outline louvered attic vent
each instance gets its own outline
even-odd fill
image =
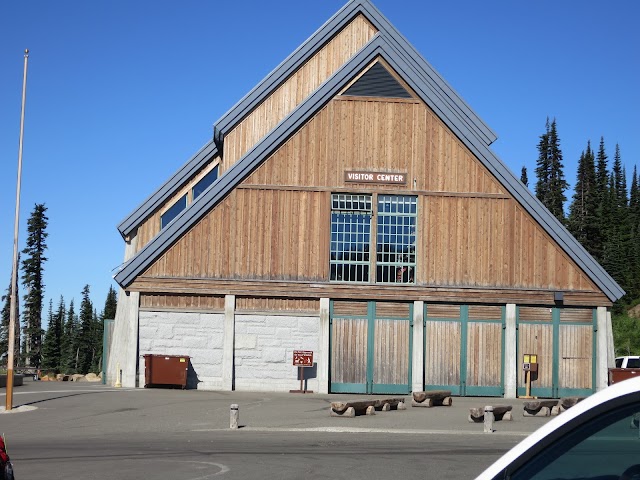
[[[409,93],[383,65],[376,63],[366,72],[351,86],[342,95],[376,97],[407,98],[413,98]]]

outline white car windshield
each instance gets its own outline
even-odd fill
[[[513,480],[531,479],[536,480],[588,480],[625,480],[640,479],[640,402],[601,414],[567,434],[528,461],[511,475],[505,477]]]

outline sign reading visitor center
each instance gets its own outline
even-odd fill
[[[406,185],[407,181],[407,173],[394,173],[372,172],[365,172],[345,171],[345,182],[365,183],[386,184],[397,184]]]

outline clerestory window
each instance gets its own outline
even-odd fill
[[[163,229],[181,212],[210,186],[218,179],[219,166],[217,165],[199,180],[191,189],[190,194],[186,194],[181,197],[162,214],[160,218],[161,224],[161,229]]]

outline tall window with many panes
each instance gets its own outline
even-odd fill
[[[332,194],[330,265],[330,280],[341,282],[364,282],[414,284],[416,261],[415,253],[417,206],[417,196],[377,195],[377,206],[374,210],[374,196],[367,194]],[[375,256],[369,255],[375,248]],[[374,236],[376,241],[372,244]]]

